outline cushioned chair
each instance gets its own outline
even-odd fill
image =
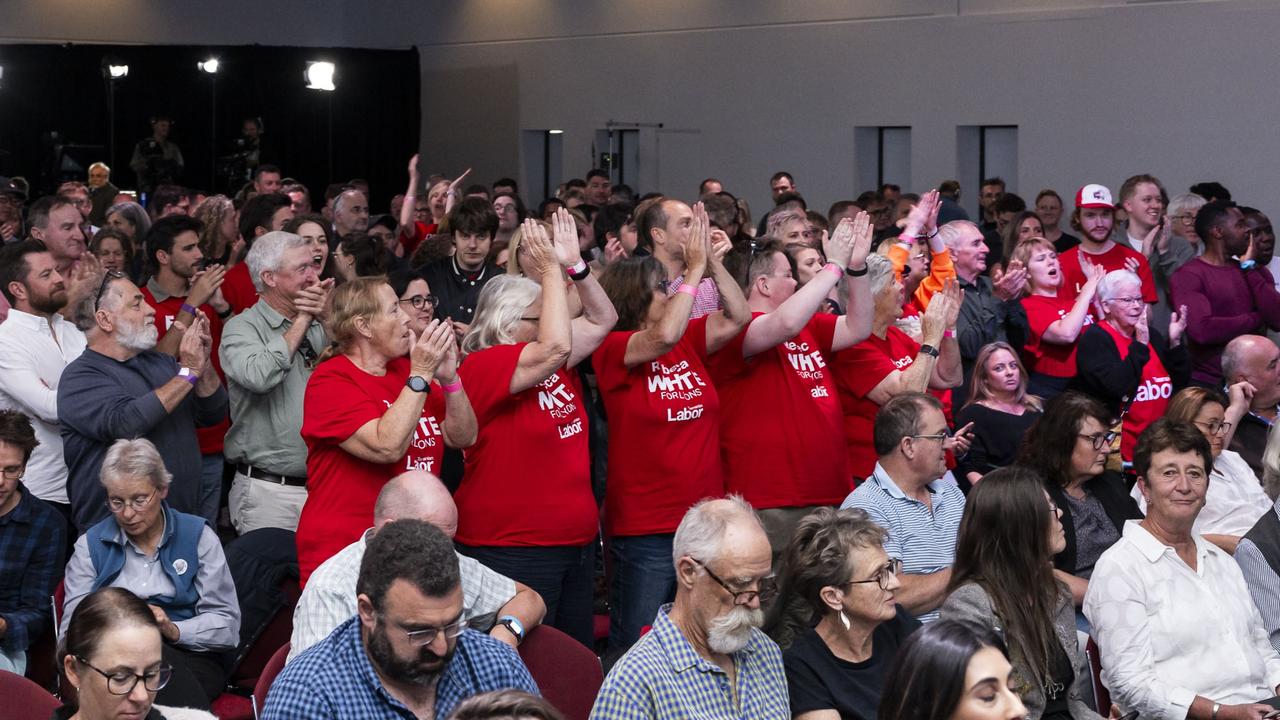
[[[262,670],[254,689],[252,698],[255,716],[260,715],[272,683],[285,665],[291,646],[287,641],[269,660]]]
[[[4,710],[1,714],[5,717],[41,719],[50,717],[62,704],[57,698],[34,682],[22,676],[6,671],[0,671],[0,698],[3,698]]]
[[[1110,713],[1111,702],[1108,689],[1103,684],[1101,678],[1101,670],[1100,651],[1094,640],[1090,637],[1087,643],[1085,651],[1090,665],[1094,692],[1094,697],[1097,712],[1105,717]]]
[[[563,713],[567,720],[587,720],[604,678],[599,658],[592,651],[566,634],[551,626],[542,625],[531,630],[519,649],[520,655],[544,697]]]

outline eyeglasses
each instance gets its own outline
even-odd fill
[[[709,577],[731,595],[735,605],[745,605],[756,599],[762,604],[770,602],[777,594],[778,590],[775,577],[771,576],[760,578],[757,582],[757,590],[735,590],[717,575],[704,563],[695,559],[694,562],[703,568]]]
[[[1058,515],[1062,512],[1058,505],[1054,501],[1050,500],[1048,502],[1050,512],[1055,515]]]
[[[0,468],[0,474],[6,479],[21,479],[25,472],[25,465],[14,465],[16,466],[11,466]]]
[[[140,680],[148,693],[154,693],[164,688],[172,677],[172,667],[167,664],[161,664],[154,670],[141,675],[125,671],[120,671],[109,673],[90,664],[84,657],[76,656],[77,661],[106,678],[108,692],[112,694],[122,696],[130,694]]]
[[[529,322],[536,323],[540,322],[540,317],[534,316],[523,316],[518,319]]]
[[[157,493],[154,489],[151,494],[145,498],[133,498],[127,501],[120,498],[110,498],[104,502],[109,510],[114,514],[118,514],[124,511],[128,507],[138,513],[149,506]]]
[[[1143,304],[1143,297],[1117,297],[1115,298],[1111,298],[1108,302],[1134,306]]]
[[[1078,436],[1091,441],[1094,450],[1099,451],[1104,447],[1110,446],[1113,442],[1118,433],[1114,431],[1109,431],[1104,433],[1097,433],[1090,435],[1079,433]]]
[[[514,213],[516,212],[516,207],[513,205],[507,205],[494,205],[493,208],[494,212],[499,214]]]
[[[460,636],[468,626],[464,615],[460,615],[455,621],[440,627],[431,627],[418,630],[402,630],[410,644],[417,647],[429,645],[436,637],[438,633],[443,633],[445,638],[450,639]],[[380,616],[385,620],[385,615]]]
[[[102,281],[95,296],[94,305],[95,313],[99,308],[99,303],[110,283],[115,280],[126,278],[125,274],[119,271],[108,270],[105,273]]]
[[[1173,219],[1180,222],[1188,224],[1193,224],[1196,216],[1193,214],[1187,213],[1189,214],[1181,214],[1173,216]]]
[[[848,581],[843,585],[849,585],[877,583],[881,590],[889,590],[888,584],[892,578],[894,578],[902,572],[902,560],[894,558],[888,561],[885,565],[881,567],[871,579],[863,580],[852,580]]]
[[[1233,424],[1228,421],[1220,421],[1216,419],[1207,423],[1198,421],[1194,421],[1195,424],[1208,430],[1213,435],[1223,435],[1229,431]]]
[[[409,303],[416,310],[421,310],[427,305],[433,308],[438,307],[439,299],[436,295],[416,295],[409,298],[398,300],[402,303]]]
[[[953,437],[953,431],[947,430],[940,433],[925,435],[916,434],[916,435],[907,436],[916,439],[920,439],[944,441]]]

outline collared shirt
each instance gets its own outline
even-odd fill
[[[1234,451],[1224,449],[1214,461],[1205,499],[1205,504],[1198,515],[1193,526],[1193,532],[1200,535],[1213,534],[1243,536],[1272,505],[1272,501],[1263,490],[1257,479],[1242,457]],[[1144,514],[1147,510],[1147,505],[1139,487],[1136,483],[1130,493]]]
[[[713,278],[704,277],[695,289],[695,295],[689,319],[696,319],[715,312],[719,309],[720,303],[719,290]],[[684,275],[667,282],[667,295],[674,295],[684,282]]]
[[[372,528],[354,542],[323,563],[310,575],[294,612],[293,630],[288,661],[320,642],[342,623],[357,613],[357,581],[368,538],[372,536]],[[515,581],[488,568],[472,558],[457,553],[463,597],[463,613],[471,628],[486,632],[493,627],[498,611],[516,595]]]
[[[61,315],[53,314],[52,321],[11,308],[7,320],[0,325],[0,408],[20,411],[31,419],[38,443],[27,464],[24,483],[35,496],[51,502],[67,504],[67,467],[64,459],[57,404],[57,389],[64,369],[83,352],[86,346],[85,335]]]
[[[723,669],[700,655],[669,618],[671,604],[665,604],[659,610],[651,630],[626,652],[607,675],[589,717],[593,720],[628,720],[680,718],[702,718],[708,720],[759,720],[791,718],[789,700],[781,652],[777,645],[758,629],[753,629],[747,645],[733,656],[736,678],[733,684]]]
[[[345,621],[320,643],[286,665],[273,684],[261,716],[262,720],[281,720],[339,718],[359,718],[363,720],[401,719],[415,720],[415,714],[388,692],[369,660],[363,645],[360,618],[356,616]],[[434,717],[446,718],[461,701],[473,695],[494,690],[512,688],[538,694],[538,688],[517,653],[506,644],[468,628],[457,638],[456,651],[439,677],[435,691]]]
[[[294,323],[261,299],[225,324],[219,349],[221,364],[227,383],[232,424],[225,439],[225,454],[229,461],[249,464],[268,472],[286,476],[306,477],[307,448],[300,435],[305,389],[315,361],[308,361],[308,351],[301,343],[298,350],[290,355],[283,336]],[[312,353],[318,354],[326,348],[328,340],[321,324],[314,319],[304,335]]]
[[[1280,579],[1267,561],[1259,547],[1249,537],[1240,539],[1234,557],[1245,579],[1255,605],[1258,610],[1272,647],[1280,653]],[[1280,499],[1270,510],[1280,516]]]
[[[22,495],[17,505],[8,513],[0,517],[0,616],[8,625],[0,646],[6,652],[23,651],[40,635],[51,618],[49,599],[61,577],[66,535],[64,519],[59,513],[31,493],[19,482],[16,491]]]
[[[232,649],[239,643],[240,611],[234,584],[218,537],[212,529],[205,525],[197,546],[199,559],[195,587],[199,596],[194,617],[184,620],[172,620],[181,633],[176,645],[198,651]],[[124,548],[124,564],[119,573],[107,586],[126,588],[142,599],[174,594],[175,586],[159,564],[159,547],[150,555],[144,554],[122,530],[118,527],[116,539]],[[97,574],[88,547],[88,535],[83,533],[75,543],[73,557],[66,566],[65,585],[66,595],[59,636],[64,634],[75,608],[91,590]],[[163,524],[165,516],[162,512],[160,520]]]
[[[1280,680],[1280,657],[1270,643],[1239,568],[1227,553],[1194,534],[1196,569],[1189,567],[1172,548],[1159,541],[1135,520],[1127,521],[1121,539],[1100,557],[1090,581],[1083,607],[1101,651],[1102,679],[1122,712],[1138,711],[1141,717],[1157,720],[1183,720],[1197,694],[1221,704],[1253,703],[1274,695]]]
[[[905,574],[930,574],[949,568],[954,563],[956,539],[966,499],[953,478],[947,475],[926,485],[931,497],[931,508],[915,498],[907,496],[878,462],[872,475],[850,494],[841,505],[841,509],[857,507],[867,512],[871,520],[889,532],[883,548],[889,556],[901,560]],[[938,618],[936,609],[916,617],[922,622],[929,622]]]
[[[496,266],[486,263],[479,270],[472,272],[465,271],[458,267],[454,257],[449,256],[419,270],[428,283],[431,292],[441,299],[436,310],[436,317],[442,319],[447,318],[460,323],[471,324],[479,295],[485,284],[501,273]]]

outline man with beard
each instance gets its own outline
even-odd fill
[[[263,720],[343,718],[445,718],[467,697],[489,691],[511,688],[537,693],[537,686],[513,648],[500,641],[467,627],[458,560],[451,542],[441,529],[420,520],[404,519],[387,523],[368,541],[357,582],[357,614],[340,625],[328,637],[286,665],[273,684],[262,714]]]
[[[69,475],[67,487],[75,522],[81,533],[108,515],[104,491],[98,479],[103,459],[110,445],[118,439],[145,437],[155,444],[173,478],[166,501],[176,510],[196,515],[199,511],[201,457],[195,428],[214,425],[227,416],[227,395],[210,363],[211,342],[208,317],[199,312],[183,335],[176,357],[156,351],[155,309],[145,302],[142,291],[121,273],[108,272],[91,302],[93,330],[86,351],[68,366],[58,387],[57,406]]]
[[[706,717],[767,719],[791,717],[780,648],[759,629],[764,619],[761,605],[776,595],[770,543],[751,506],[734,494],[727,498],[701,501],[686,512],[672,540],[677,582],[675,602],[660,608],[651,630],[620,659],[607,676],[591,713],[593,720]]]
[[[7,319],[0,327],[0,408],[20,411],[31,419],[38,444],[31,452],[23,482],[27,490],[59,511],[71,525],[71,515],[66,486],[67,474],[59,425],[56,392],[66,366],[81,355],[86,346],[85,335],[59,313],[68,301],[67,283],[57,270],[52,256],[40,241],[28,240],[5,247],[0,253],[0,291],[12,306]]]
[[[1155,283],[1149,263],[1143,254],[1131,248],[1114,242],[1111,237],[1115,222],[1115,209],[1109,189],[1099,184],[1089,184],[1080,188],[1076,195],[1074,212],[1071,217],[1071,225],[1080,235],[1080,245],[1058,255],[1063,278],[1058,293],[1059,298],[1074,300],[1087,281],[1081,262],[1082,258],[1108,271],[1127,269],[1138,275],[1142,282],[1142,296],[1145,303],[1157,303],[1158,297]]]

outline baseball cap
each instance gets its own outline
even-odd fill
[[[17,196],[25,200],[27,197],[27,192],[18,184],[8,177],[0,176],[0,194]]]
[[[1076,195],[1075,204],[1077,208],[1101,208],[1114,209],[1112,196],[1108,188],[1099,184],[1087,184],[1079,189]]]

